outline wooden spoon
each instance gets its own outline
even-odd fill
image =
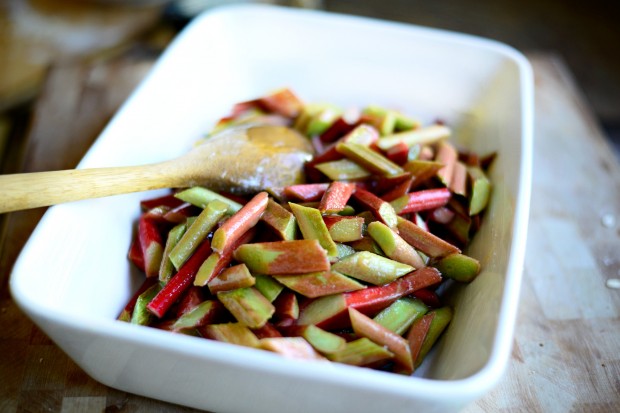
[[[201,185],[214,190],[225,190],[240,194],[256,192],[271,187],[280,187],[303,182],[303,165],[312,155],[312,147],[309,140],[294,130],[283,126],[259,126],[255,125],[228,129],[199,144],[186,154],[176,159],[159,163],[136,166],[69,170],[0,175],[0,213],[52,205],[66,202],[162,188],[179,188]]]

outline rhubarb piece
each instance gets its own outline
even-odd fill
[[[216,294],[217,292],[231,290],[238,288],[251,287],[256,283],[255,278],[250,273],[245,264],[239,264],[225,269],[217,276],[207,283],[209,289],[212,294]]]
[[[298,275],[280,275],[272,276],[280,283],[292,290],[310,298],[357,290],[365,288],[364,285],[336,271],[329,270],[325,271]]]
[[[241,288],[229,291],[218,292],[217,297],[233,316],[241,323],[250,328],[260,328],[269,320],[275,311],[275,308],[269,300],[263,296],[255,287],[248,287],[246,288]]]
[[[159,271],[159,280],[165,284],[175,272],[175,268],[172,262],[169,257],[172,250],[177,245],[179,241],[182,237],[186,230],[186,224],[179,224],[172,228],[168,233],[161,263]]]
[[[451,308],[446,306],[430,311],[429,314],[434,314],[426,335],[414,364],[416,369],[422,362],[432,347],[449,324],[453,316],[453,312]]]
[[[383,155],[367,146],[356,143],[348,142],[337,143],[336,150],[341,153],[347,158],[353,161],[367,170],[378,175],[396,175],[402,173],[403,169],[398,165],[391,161]]]
[[[414,179],[411,175],[407,173],[408,178],[399,183],[395,185],[388,191],[384,193],[379,197],[384,200],[390,202],[407,194],[411,187]]]
[[[269,301],[272,302],[276,300],[278,296],[282,293],[284,289],[284,285],[280,283],[276,280],[270,276],[265,275],[261,274],[256,274],[254,278],[255,278],[255,288],[260,291],[263,296]]]
[[[312,114],[306,125],[304,133],[308,136],[318,136],[324,133],[342,114],[342,109],[339,108],[333,105],[322,105],[322,107],[317,109],[316,113]]]
[[[408,340],[412,358],[413,360],[417,360],[420,354],[421,349],[428,332],[433,319],[436,313],[432,312],[431,313],[424,315],[415,321],[412,325],[407,334],[407,342]],[[413,364],[417,368],[420,364]]]
[[[370,287],[361,290],[321,297],[312,300],[301,308],[298,324],[302,325],[313,324],[325,329],[346,328],[349,322],[347,312],[347,308],[354,308],[368,316],[374,316],[396,300],[420,289],[441,283],[441,275],[437,269],[430,267],[424,267],[385,285]]]
[[[216,252],[212,252],[206,260],[202,263],[194,281],[194,285],[199,286],[204,286],[215,277],[226,267],[232,262],[234,250],[239,246],[251,241],[256,232],[256,228],[252,228],[244,234],[232,245],[226,250],[220,253]]]
[[[289,319],[296,320],[299,316],[299,305],[298,301],[297,296],[294,292],[288,290],[284,290],[279,294],[273,302],[275,309],[274,319],[282,320]]]
[[[432,125],[430,126],[422,127],[407,131],[384,136],[378,141],[377,145],[381,150],[386,150],[399,142],[403,142],[409,146],[412,146],[416,144],[429,144],[444,140],[450,136],[451,130],[447,127],[443,125]]]
[[[258,339],[279,337],[283,337],[279,331],[274,325],[269,322],[259,328],[255,329],[251,329]]]
[[[415,269],[413,266],[406,264],[366,251],[360,251],[344,258],[332,265],[332,270],[336,271],[354,278],[376,285],[383,285],[411,272]]]
[[[468,168],[468,172],[471,182],[471,192],[469,202],[469,214],[470,216],[478,214],[486,208],[490,196],[491,188],[491,183],[482,169],[474,166]]]
[[[360,180],[371,176],[371,172],[366,169],[357,163],[346,158],[337,160],[318,163],[313,166],[334,182],[339,180],[348,181]]]
[[[175,197],[183,201],[191,204],[200,208],[205,208],[208,203],[214,200],[218,200],[228,204],[228,209],[227,213],[231,215],[242,208],[241,204],[215,192],[203,187],[195,186],[194,187],[184,190],[175,194]]]
[[[459,253],[460,249],[429,232],[423,229],[414,223],[404,218],[399,217],[397,226],[400,236],[408,243],[428,256],[435,258],[444,256],[455,253]]]
[[[155,221],[149,218],[145,213],[140,217],[138,225],[138,236],[142,252],[146,277],[156,277],[158,276],[164,249],[163,242],[159,229]]]
[[[261,220],[267,224],[282,240],[292,240],[296,238],[297,226],[295,218],[293,214],[272,199],[269,199],[267,206],[261,218]]]
[[[121,312],[117,318],[119,321],[130,322],[131,320],[132,314],[138,299],[141,294],[158,282],[157,278],[149,277],[145,278],[143,282],[136,292],[134,293]]]
[[[221,252],[234,243],[246,232],[257,224],[267,206],[268,200],[268,196],[267,192],[261,192],[256,195],[245,205],[218,228],[214,233],[211,243],[212,247],[215,252]]]
[[[450,180],[449,188],[452,193],[465,197],[467,194],[467,168],[465,164],[459,161],[455,161],[454,168],[451,181]]]
[[[150,325],[154,321],[151,313],[147,311],[147,306],[151,301],[159,292],[161,290],[161,286],[158,283],[153,285],[140,294],[137,299],[131,315],[131,323],[139,325]]]
[[[410,193],[391,202],[391,204],[396,212],[400,214],[412,213],[429,210],[444,206],[448,203],[452,195],[448,188],[435,188],[433,189],[419,190]]]
[[[299,184],[288,186],[283,188],[283,193],[287,198],[304,202],[319,201],[329,186],[329,183],[317,183],[315,184]]]
[[[351,216],[327,215],[322,218],[328,230],[329,235],[334,242],[350,242],[362,239],[364,228],[364,218],[357,216]]]
[[[216,322],[221,321],[225,313],[223,305],[219,302],[215,300],[207,300],[199,304],[191,310],[180,317],[175,321],[171,328],[172,331],[182,332],[186,332],[208,324],[212,324]]]
[[[342,337],[336,334],[327,331],[313,325],[294,325],[283,329],[287,336],[297,336],[302,337],[307,340],[310,345],[321,354],[329,354],[344,350],[347,341]]]
[[[385,201],[368,191],[358,188],[353,196],[365,209],[370,210],[377,219],[387,225],[388,227],[392,228],[396,227],[397,221],[397,216],[396,212],[391,204]]]
[[[435,161],[429,160],[423,160],[417,159],[408,162],[403,166],[404,170],[410,173],[414,178],[411,184],[411,188],[415,188],[435,176],[439,170],[443,167],[443,164]]]
[[[302,110],[304,106],[303,102],[288,88],[283,88],[258,99],[259,105],[268,111],[277,113],[289,118],[294,118],[298,116]]]
[[[456,253],[445,256],[432,265],[442,273],[442,276],[450,278],[460,282],[470,282],[480,273],[480,263],[476,259],[460,253]]]
[[[359,251],[367,251],[379,255],[385,255],[377,243],[369,236],[364,236],[362,239],[348,243],[354,250]]]
[[[427,306],[430,308],[439,308],[441,305],[441,301],[436,291],[428,288],[424,288],[416,291],[411,294],[411,298],[416,298],[420,300]]]
[[[163,216],[164,220],[170,223],[177,224],[184,223],[190,217],[197,216],[201,211],[201,209],[189,203],[184,203],[170,210]]]
[[[259,347],[259,340],[253,332],[245,325],[241,323],[223,323],[221,324],[209,324],[202,327],[199,330],[203,337],[223,342],[250,347]]]
[[[287,274],[300,274],[312,272],[328,270],[331,266],[325,250],[321,246],[317,240],[295,240],[293,241],[284,241],[244,244],[238,247],[234,252],[234,258],[239,261],[245,263],[253,274],[266,274],[270,275]]]
[[[158,207],[164,206],[172,209],[182,204],[182,201],[178,199],[172,194],[167,194],[165,195],[140,201],[140,205],[141,209],[145,212]]]
[[[347,256],[354,254],[356,251],[354,248],[346,244],[338,243],[336,244],[338,251],[338,255],[336,261],[341,259]]]
[[[437,176],[445,186],[449,186],[452,180],[455,165],[458,159],[458,153],[455,147],[450,143],[446,141],[442,141],[437,144],[437,152],[434,159],[444,165],[437,173]]]
[[[333,353],[327,353],[325,357],[334,362],[338,362],[350,365],[363,366],[374,364],[381,361],[386,361],[391,359],[395,356],[392,352],[382,346],[377,344],[365,337],[347,343],[344,349]]]
[[[170,252],[169,258],[176,269],[180,268],[213,229],[226,212],[229,205],[216,199],[207,204],[203,210],[192,224],[187,229],[181,238]]]
[[[182,294],[188,288],[192,285],[196,274],[201,264],[206,258],[210,254],[211,250],[209,241],[205,239],[195,252],[169,281],[147,306],[149,310],[158,317],[161,318]]]
[[[144,257],[140,241],[139,236],[134,236],[131,243],[129,248],[127,257],[137,268],[143,272],[145,272],[145,268]]]
[[[289,202],[289,205],[296,219],[299,228],[305,240],[317,240],[322,247],[326,250],[328,257],[336,257],[338,253],[336,245],[331,237],[320,212],[318,209],[312,208]]]
[[[348,201],[355,189],[355,184],[345,182],[335,181],[330,183],[328,188],[327,188],[320,201],[318,208],[321,213],[337,213],[343,210],[346,206]]]
[[[408,342],[401,336],[384,327],[353,308],[349,308],[348,310],[353,330],[358,336],[365,337],[378,344],[385,347],[394,354],[394,358],[396,365],[395,369],[400,373],[409,374],[413,373],[413,362]]]
[[[385,156],[392,162],[400,166],[404,165],[409,159],[411,151],[409,147],[402,141],[389,148],[385,151]]]
[[[333,142],[342,137],[348,133],[355,128],[355,123],[350,123],[345,117],[341,116],[332,123],[320,136],[321,142],[325,143],[329,143]]]
[[[398,262],[409,265],[414,268],[420,268],[426,265],[416,250],[393,230],[386,225],[378,221],[376,221],[369,224],[367,229],[369,234],[380,247],[387,257]]]
[[[325,360],[303,337],[277,337],[275,338],[265,338],[260,340],[259,347],[264,350],[275,352],[287,358],[313,360]]]
[[[202,302],[204,301],[204,296],[203,291],[200,287],[190,286],[181,296],[177,301],[177,302],[174,306],[176,318],[182,317],[185,314],[192,310]]]
[[[420,300],[407,297],[403,297],[395,301],[375,316],[373,320],[377,323],[399,335],[403,335],[415,321],[424,315],[428,310],[427,306]]]
[[[397,116],[395,111],[385,109],[381,107],[375,106],[369,106],[364,109],[362,113],[367,120],[368,121],[379,130],[380,134],[383,136],[393,133],[396,127]]]

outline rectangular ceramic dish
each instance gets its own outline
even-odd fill
[[[217,412],[437,412],[456,411],[488,391],[503,374],[511,349],[524,257],[530,192],[533,86],[531,69],[523,55],[503,44],[470,36],[407,25],[321,12],[263,6],[232,6],[212,10],[196,18],[178,37],[106,128],[78,167],[120,166],[160,161],[182,154],[236,102],[256,97],[278,87],[290,87],[306,102],[329,102],[357,108],[371,103],[399,109],[426,122],[439,118],[454,127],[456,141],[481,153],[498,152],[491,174],[495,190],[482,228],[468,252],[481,261],[483,271],[472,284],[454,293],[455,319],[423,368],[411,377],[340,365],[294,361],[266,352],[127,324],[114,320],[140,282],[140,275],[133,273],[126,256],[141,199],[156,196],[159,192],[142,193],[71,203],[50,208],[21,254],[11,277],[11,291],[20,308],[93,378],[109,386],[153,398]]]

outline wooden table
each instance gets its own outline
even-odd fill
[[[530,226],[521,301],[512,356],[503,380],[490,394],[467,408],[466,412],[526,411],[531,412],[603,412],[620,411],[620,289],[611,289],[612,279],[620,279],[620,164],[562,61],[550,54],[530,54],[536,78],[536,106],[533,185]],[[114,390],[92,380],[64,354],[16,308],[8,293],[8,278],[12,263],[44,210],[40,209],[3,216],[0,252],[0,412],[29,411],[78,412],[175,412],[192,410]],[[110,116],[152,64],[153,57],[129,53],[114,59],[82,65],[71,63],[58,65],[49,72],[22,143],[15,143],[9,148],[12,161],[5,169],[32,171],[73,167]]]

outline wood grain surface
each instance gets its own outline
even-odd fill
[[[529,58],[534,66],[536,86],[536,106],[533,184],[530,227],[521,300],[512,355],[505,376],[492,392],[467,408],[466,412],[620,412],[620,289],[607,288],[608,280],[620,279],[620,164],[561,59],[549,54],[530,54]],[[109,388],[93,381],[18,310],[8,293],[8,278],[13,263],[44,209],[3,215],[0,245],[0,412],[189,412],[194,410],[137,396]],[[152,64],[152,59],[126,55],[118,59],[85,65],[70,62],[53,68],[48,73],[43,91],[35,106],[30,126],[20,149],[12,152],[19,155],[20,163],[13,159],[14,172],[69,168],[75,165],[109,118]]]

